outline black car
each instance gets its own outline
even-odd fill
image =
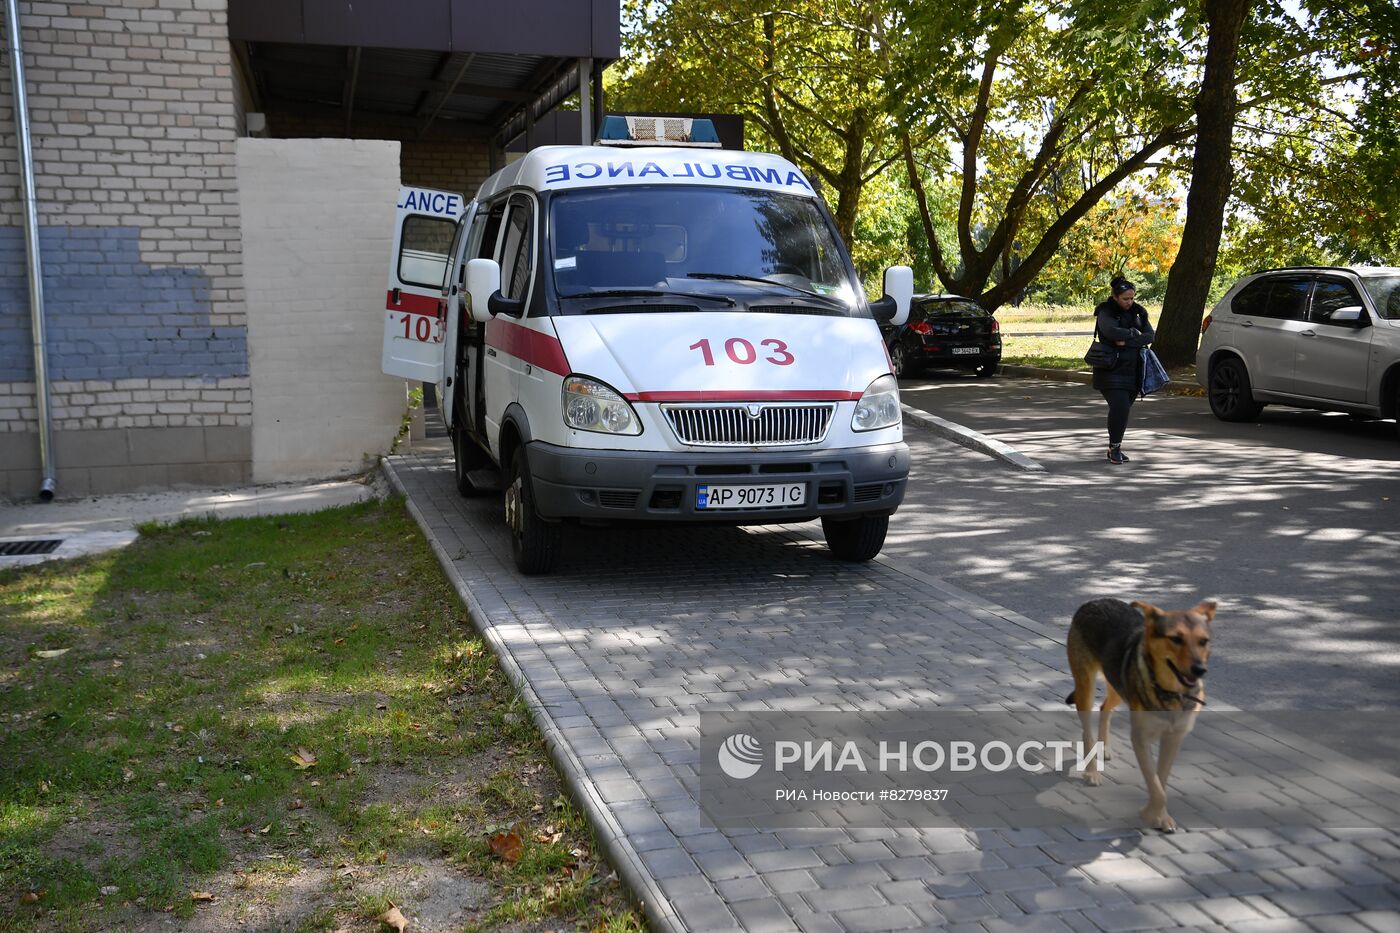
[[[1002,346],[999,324],[993,315],[969,299],[951,295],[916,295],[913,299],[908,321],[899,327],[882,326],[881,330],[897,376],[906,377],[930,367],[957,368],[973,372],[979,377],[994,375],[1001,360]]]

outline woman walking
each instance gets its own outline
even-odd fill
[[[1111,282],[1112,297],[1098,305],[1095,311],[1098,340],[1119,350],[1117,361],[1112,367],[1094,368],[1092,385],[1101,392],[1109,406],[1107,424],[1109,445],[1106,459],[1110,464],[1121,465],[1130,459],[1122,452],[1121,446],[1131,408],[1141,389],[1143,374],[1139,348],[1149,346],[1155,334],[1144,308],[1135,302],[1135,285],[1120,275]]]

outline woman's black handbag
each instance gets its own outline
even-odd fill
[[[1096,324],[1094,339],[1084,357],[1085,363],[1093,369],[1110,369],[1118,364],[1120,349],[1104,342],[1099,339],[1098,329]]]

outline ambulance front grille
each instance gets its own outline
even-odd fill
[[[824,440],[836,407],[833,403],[813,404],[753,404],[738,403],[713,405],[663,405],[662,409],[680,441],[685,445],[721,447],[761,447],[788,446],[816,443]]]

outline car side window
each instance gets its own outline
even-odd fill
[[[1264,279],[1252,282],[1235,295],[1231,302],[1231,311],[1237,315],[1253,317],[1260,317],[1265,316],[1269,292],[1272,284],[1271,280]]]
[[[502,292],[505,298],[514,300],[524,298],[528,289],[532,263],[533,241],[532,231],[533,209],[530,199],[518,196],[511,199],[509,213],[506,219],[500,262],[502,271]]]
[[[1312,282],[1307,278],[1280,278],[1272,281],[1265,316],[1273,319],[1301,321],[1307,320],[1308,300]]]
[[[497,244],[499,229],[506,208],[503,201],[491,206],[489,210],[479,209],[473,225],[472,238],[469,242],[469,252],[475,258],[494,258],[494,252]]]
[[[1363,306],[1362,301],[1347,283],[1337,280],[1318,280],[1314,288],[1309,319],[1314,323],[1329,324],[1331,315],[1342,308]],[[1356,327],[1355,323],[1347,322],[1335,326]],[[1366,312],[1362,310],[1363,320]]]

